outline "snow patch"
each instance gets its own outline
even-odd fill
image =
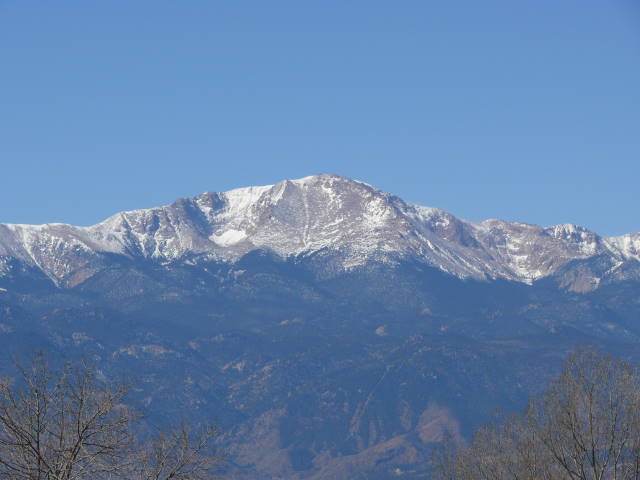
[[[247,233],[244,231],[231,229],[226,231],[219,235],[213,235],[209,238],[221,247],[227,247],[238,243],[242,241],[247,238]]]

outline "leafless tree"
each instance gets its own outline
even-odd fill
[[[617,480],[638,479],[638,447],[640,440],[640,379],[636,368],[628,363],[592,350],[581,350],[568,359],[560,376],[552,382],[545,392],[531,401],[525,416],[529,427],[537,433],[539,440],[568,478],[579,480]]]
[[[640,377],[636,368],[627,362],[605,355],[597,351],[580,349],[568,358],[561,373],[541,394],[532,397],[524,413],[479,429],[470,443],[453,453],[450,448],[443,458],[449,458],[449,462],[437,462],[438,476],[443,480],[491,479],[496,480],[640,480]]]
[[[126,405],[127,384],[123,382],[108,382],[99,375],[95,367],[86,363],[69,364],[59,370],[52,370],[43,354],[38,354],[28,367],[17,365],[18,377],[0,380],[0,479],[15,480],[113,480],[117,479],[138,480],[195,480],[212,478],[212,468],[222,460],[213,454],[212,442],[217,432],[212,426],[198,430],[185,424],[177,429],[159,430],[142,442],[138,434],[141,430],[141,417]]]
[[[215,425],[211,424],[195,427],[182,422],[178,427],[171,428],[165,431],[158,431],[146,444],[144,448],[139,451],[140,455],[132,477],[141,480],[203,480],[210,479],[213,471],[223,459],[223,456],[211,454],[211,443],[219,432]]]

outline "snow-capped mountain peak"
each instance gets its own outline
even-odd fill
[[[316,175],[295,180],[284,180],[274,185],[240,188],[224,192],[209,192],[190,198],[178,200],[167,206],[122,212],[90,227],[77,227],[63,224],[29,225],[0,225],[0,258],[16,259],[40,269],[57,283],[71,285],[80,283],[102,268],[104,254],[113,254],[163,263],[180,262],[199,257],[222,262],[234,262],[252,250],[268,250],[282,257],[303,257],[321,252],[333,255],[341,268],[351,268],[371,262],[419,261],[462,278],[499,278],[528,283],[552,274],[573,261],[605,256],[611,257],[611,262],[640,261],[640,233],[605,239],[584,228],[569,224],[546,227],[495,220],[471,222],[460,219],[443,210],[411,204],[362,182],[334,175]]]

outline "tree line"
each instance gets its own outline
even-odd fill
[[[567,359],[559,376],[552,380],[545,390],[531,398],[524,412],[479,428],[467,445],[458,445],[449,438],[435,457],[438,480],[640,480],[640,376],[636,367],[628,362],[591,349],[579,349]]]

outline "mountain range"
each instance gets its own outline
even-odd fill
[[[637,360],[640,342],[640,232],[606,238],[577,225],[567,224],[546,227],[498,220],[468,221],[436,208],[415,205],[361,182],[333,175],[318,175],[265,186],[206,193],[161,207],[119,213],[93,226],[0,224],[0,374],[9,369],[10,358],[40,348],[63,358],[90,358],[105,376],[129,375],[138,381],[131,400],[155,422],[183,416],[192,419],[217,418],[225,433],[219,441],[230,457],[222,478],[242,480],[363,479],[428,478],[432,449],[448,434],[461,442],[497,409],[516,410],[557,371],[565,355],[578,344],[589,344]]]
[[[109,253],[128,259],[142,259],[165,264],[210,261],[234,263],[251,251],[262,250],[271,252],[282,258],[305,257],[321,254],[332,257],[334,269],[347,270],[373,261],[392,263],[408,259],[418,261],[459,278],[502,279],[528,283],[556,274],[564,274],[564,286],[575,291],[591,290],[603,283],[640,277],[640,233],[606,238],[577,225],[567,224],[544,227],[491,219],[479,223],[462,220],[443,210],[415,205],[364,183],[333,175],[318,175],[296,180],[286,180],[270,186],[242,188],[221,193],[215,192],[179,200],[167,206],[119,213],[94,226],[80,227],[63,224],[29,225],[0,224],[0,254],[4,273],[14,259],[39,270],[58,286],[75,287],[109,265]]]

